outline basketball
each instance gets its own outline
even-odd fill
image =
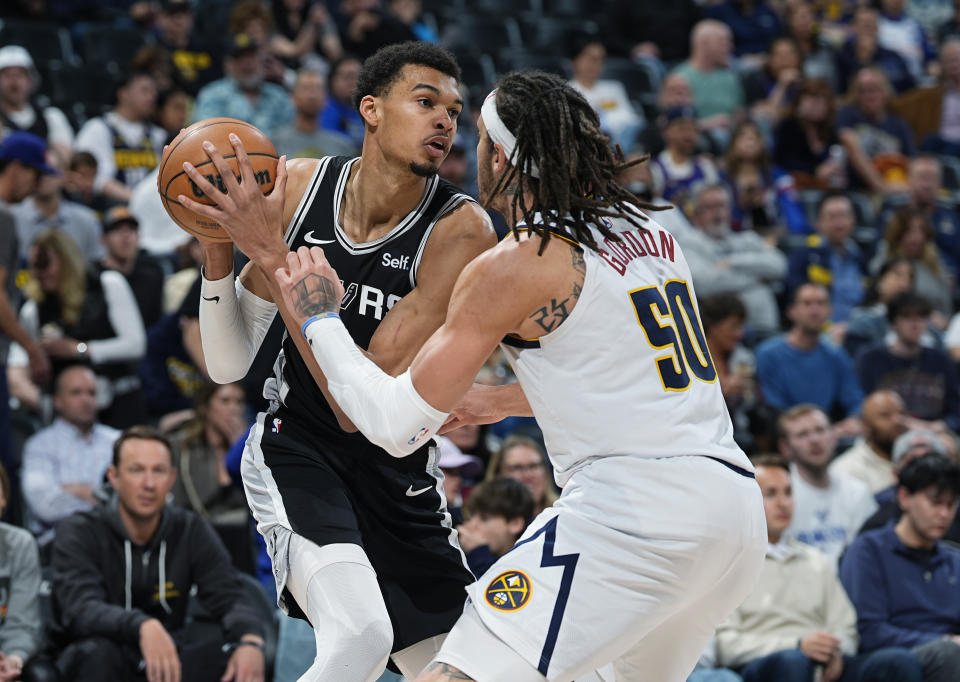
[[[278,157],[276,148],[258,128],[246,122],[231,118],[211,118],[197,122],[185,129],[169,144],[160,161],[158,177],[158,189],[165,209],[173,221],[184,230],[198,237],[213,241],[230,241],[229,235],[219,224],[186,208],[177,201],[178,195],[184,195],[206,205],[215,205],[195,184],[183,169],[183,162],[190,162],[209,181],[222,191],[226,191],[223,181],[201,145],[207,140],[213,144],[233,170],[239,181],[240,177],[233,147],[229,139],[231,132],[239,137],[250,160],[256,182],[264,194],[268,194],[275,185]]]

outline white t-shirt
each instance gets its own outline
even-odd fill
[[[593,87],[589,89],[575,80],[571,80],[570,85],[582,94],[587,101],[597,113],[601,122],[601,127],[616,136],[630,126],[639,124],[643,122],[643,117],[636,112],[631,104],[624,87],[618,80],[599,80],[595,82]]]
[[[791,537],[815,547],[831,558],[835,565],[846,546],[852,541],[863,524],[877,510],[877,504],[867,485],[851,476],[837,472],[830,474],[828,488],[817,488],[805,482],[799,474],[795,466],[791,466],[791,480],[795,507],[792,522],[787,532]]]
[[[134,217],[139,221],[140,246],[155,255],[164,256],[171,254],[180,246],[187,243],[192,239],[192,235],[180,228],[167,214],[157,187],[157,176],[160,168],[156,168],[133,188],[129,208]]]
[[[129,146],[138,149],[142,147],[145,135],[149,136],[152,149],[155,155],[155,164],[148,168],[132,167],[127,169],[125,183],[131,190],[158,164],[167,133],[153,124],[127,120],[110,111],[106,115],[88,120],[78,132],[74,146],[76,150],[89,152],[96,158],[98,165],[94,188],[101,190],[106,182],[115,178],[117,171],[113,138],[110,125]]]

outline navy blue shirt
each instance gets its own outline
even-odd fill
[[[870,652],[883,647],[914,647],[942,638],[945,634],[960,633],[960,551],[940,542],[929,552],[906,547],[896,534],[892,523],[883,528],[864,533],[856,538],[847,549],[840,566],[840,579],[858,614],[858,626],[862,652]]]
[[[893,354],[885,343],[881,342],[863,351],[857,359],[857,372],[861,387],[868,394],[876,390],[887,389],[894,391],[903,399],[906,411],[910,415],[919,419],[932,420],[943,419],[952,430],[960,429],[960,403],[956,370],[949,356],[943,350],[932,348],[920,348],[919,353],[912,357],[903,357]]]
[[[705,7],[704,12],[707,17],[721,21],[729,26],[733,35],[735,55],[767,53],[774,37],[781,33],[781,24],[777,15],[762,0],[758,1],[749,14],[745,14],[740,3],[733,0],[727,0],[721,4]]]
[[[877,66],[882,70],[898,94],[915,87],[916,83],[907,65],[901,56],[893,51],[878,45],[870,59],[867,63],[859,62],[856,56],[854,39],[850,38],[837,53],[838,92],[843,93],[847,92],[849,85],[857,71],[866,66]]]

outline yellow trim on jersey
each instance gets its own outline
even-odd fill
[[[578,247],[583,248],[581,244],[575,240],[570,237],[566,236],[548,228],[547,231],[550,232],[551,236],[559,238],[569,243]],[[526,226],[516,227],[510,232],[530,231],[530,228]]]

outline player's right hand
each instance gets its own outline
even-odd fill
[[[801,640],[800,647],[803,653],[812,660],[819,663],[826,664],[839,652],[840,640],[829,633],[825,632],[815,632]]]
[[[140,649],[146,666],[146,675],[148,682],[181,682],[181,663],[174,642],[159,620],[152,618],[140,625],[139,638]]]

